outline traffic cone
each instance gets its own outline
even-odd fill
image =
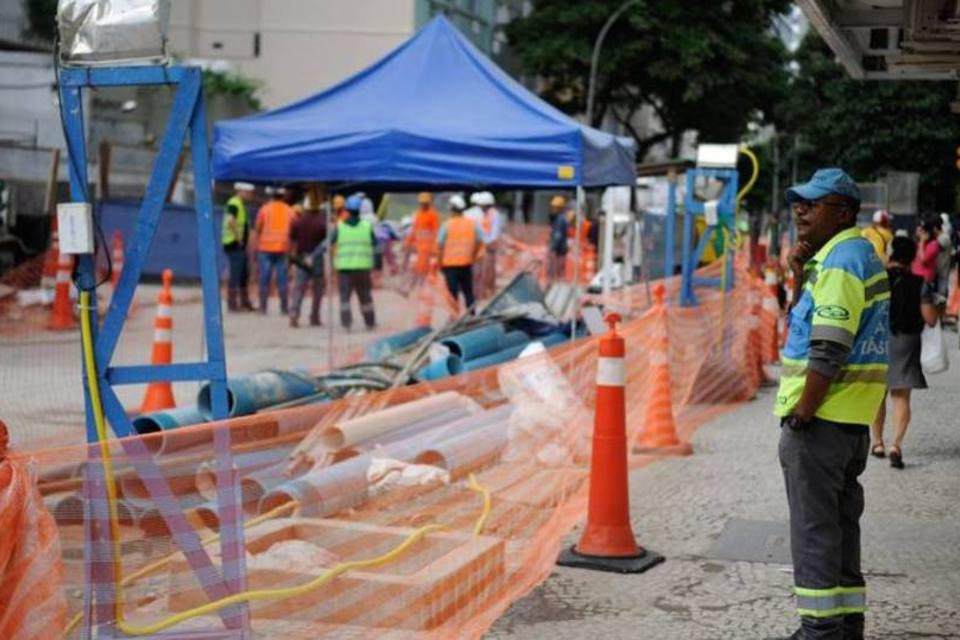
[[[71,275],[73,262],[71,254],[59,253],[55,287],[55,296],[47,326],[48,329],[56,331],[72,330],[76,325],[73,315],[72,304],[70,298]]]
[[[627,458],[625,391],[626,374],[624,338],[616,332],[616,324],[621,320],[617,314],[611,313],[605,318],[611,329],[599,342],[596,406],[592,449],[587,522],[579,542],[561,553],[557,561],[559,565],[622,573],[639,573],[663,561],[663,557],[638,545],[630,524]]]
[[[173,301],[171,289],[173,274],[169,268],[162,273],[163,287],[158,296],[151,364],[156,365],[172,364],[172,305]],[[176,407],[171,383],[167,381],[156,381],[149,384],[142,404],[140,408],[140,413],[147,413]]]
[[[663,285],[659,285],[654,291],[654,306],[651,310],[655,320],[655,326],[650,337],[650,375],[651,385],[645,413],[644,427],[633,449],[634,453],[684,456],[693,454],[692,446],[678,438],[673,413],[671,391],[671,378],[669,362],[669,345],[666,308],[664,303],[665,289]]]

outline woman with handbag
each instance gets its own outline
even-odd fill
[[[890,321],[888,391],[892,404],[892,420],[894,428],[894,439],[889,451],[890,465],[900,470],[904,467],[901,448],[911,417],[911,392],[915,389],[924,389],[928,387],[920,364],[921,336],[925,323],[933,326],[936,322],[935,318],[926,319],[921,312],[922,296],[925,286],[924,278],[910,271],[919,247],[908,237],[895,237],[892,242],[892,250],[887,270],[891,293],[890,302]],[[872,427],[872,455],[881,459],[887,455],[883,439],[884,424],[886,416],[886,400],[881,405]]]

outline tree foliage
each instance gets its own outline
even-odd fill
[[[802,142],[799,159],[801,177],[805,177],[817,166],[833,165],[843,167],[858,180],[870,181],[879,178],[888,170],[920,172],[921,176],[919,200],[921,209],[952,209],[954,205],[957,170],[955,166],[957,144],[960,139],[957,116],[951,113],[949,103],[957,98],[956,82],[906,81],[859,81],[850,78],[835,60],[828,47],[816,33],[810,31],[794,56],[799,69],[791,84],[791,91],[779,107],[776,115],[784,131],[800,134]]]
[[[790,9],[789,0],[727,0],[707,3],[699,0],[643,0],[623,14],[609,32],[600,57],[592,125],[597,125],[609,114],[636,139],[641,159],[653,145],[669,140],[675,153],[684,130],[697,129],[701,141],[739,141],[750,119],[762,120],[785,97],[787,52],[772,28],[774,18]],[[530,15],[516,20],[506,27],[509,41],[524,70],[542,79],[542,96],[568,114],[585,113],[590,60],[595,39],[607,18],[621,5],[623,0],[537,0]],[[634,116],[644,107],[652,109],[662,124],[663,131],[642,131],[635,128]]]

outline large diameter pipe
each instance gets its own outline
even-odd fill
[[[239,477],[243,478],[261,469],[275,465],[286,460],[294,445],[290,443],[269,448],[237,454],[233,456],[233,462]],[[197,492],[208,500],[215,500],[217,496],[216,474],[218,463],[214,460],[202,462],[196,469],[194,481]]]
[[[528,334],[520,330],[513,330],[506,333],[498,343],[498,347],[497,351],[501,351],[516,346],[524,346],[529,343],[531,339]]]
[[[464,371],[473,371],[500,364],[513,360],[520,354],[529,342],[508,348],[476,359],[466,361],[464,364]]]
[[[463,372],[463,362],[460,357],[453,355],[449,355],[445,357],[433,362],[419,370],[416,377],[424,381],[436,380],[456,375],[458,375]]]
[[[506,332],[502,324],[497,323],[484,326],[462,333],[446,337],[440,342],[450,350],[451,355],[457,356],[466,361],[484,356],[499,350],[500,341],[505,338]]]
[[[477,413],[431,429],[400,441],[388,443],[372,452],[365,453],[334,465],[314,469],[295,480],[283,483],[266,494],[260,504],[259,511],[264,513],[291,501],[298,501],[302,515],[309,517],[322,517],[362,504],[368,497],[369,485],[367,473],[371,460],[376,457],[391,458],[411,463],[424,451],[434,448],[440,443],[464,433],[487,427],[494,422],[504,420],[503,413],[495,410]]]
[[[512,406],[505,405],[484,414],[485,421],[490,422],[479,428],[462,430],[451,438],[443,440],[432,447],[421,452],[415,460],[416,463],[437,466],[448,471],[452,479],[457,479],[476,469],[487,466],[495,461],[508,442],[507,430]]]
[[[379,361],[385,359],[398,351],[415,343],[433,331],[428,327],[418,327],[413,329],[386,337],[377,340],[367,347],[366,354],[367,359],[371,361]]]
[[[228,406],[229,417],[248,415],[265,408],[292,400],[316,394],[319,390],[318,382],[306,371],[269,370],[228,379],[227,384]],[[200,410],[207,420],[212,419],[212,412],[209,383],[199,390],[197,401]]]
[[[353,446],[366,441],[375,439],[391,431],[398,431],[426,417],[458,409],[471,413],[477,412],[481,409],[473,400],[456,392],[448,391],[391,407],[365,415],[339,422],[321,431],[318,441],[321,447],[331,451]]]

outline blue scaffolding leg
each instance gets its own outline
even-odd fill
[[[669,278],[673,276],[675,270],[676,260],[675,238],[676,232],[676,211],[677,207],[676,198],[677,187],[675,178],[669,179],[666,212],[664,242],[665,240],[664,263],[664,278]]]
[[[138,216],[134,234],[125,257],[125,265],[100,330],[96,331],[96,294],[91,295],[97,373],[105,414],[129,461],[138,474],[209,599],[219,599],[246,589],[245,555],[238,479],[231,455],[229,429],[217,429],[214,436],[217,470],[221,567],[215,566],[151,454],[139,438],[128,438],[132,425],[114,390],[115,385],[148,383],[154,381],[210,381],[213,420],[227,418],[226,372],[216,255],[219,245],[214,224],[201,69],[178,66],[148,66],[140,67],[76,68],[62,70],[58,79],[69,157],[72,200],[89,202],[86,149],[81,96],[84,88],[147,85],[177,87],[171,114]],[[110,366],[158,224],[179,155],[189,134],[193,164],[207,357],[205,361],[164,365]],[[85,478],[85,573],[93,592],[84,599],[84,637],[113,638],[127,636],[116,628],[115,584],[118,579],[110,562],[103,561],[111,552],[105,481],[97,447],[90,446]],[[247,604],[237,604],[219,611],[224,627],[219,630],[153,634],[154,638],[198,637],[242,639],[251,637]],[[77,260],[78,286],[93,291],[96,275],[93,255],[84,255]],[[94,446],[99,441],[93,418],[89,392],[84,377],[87,441]]]

